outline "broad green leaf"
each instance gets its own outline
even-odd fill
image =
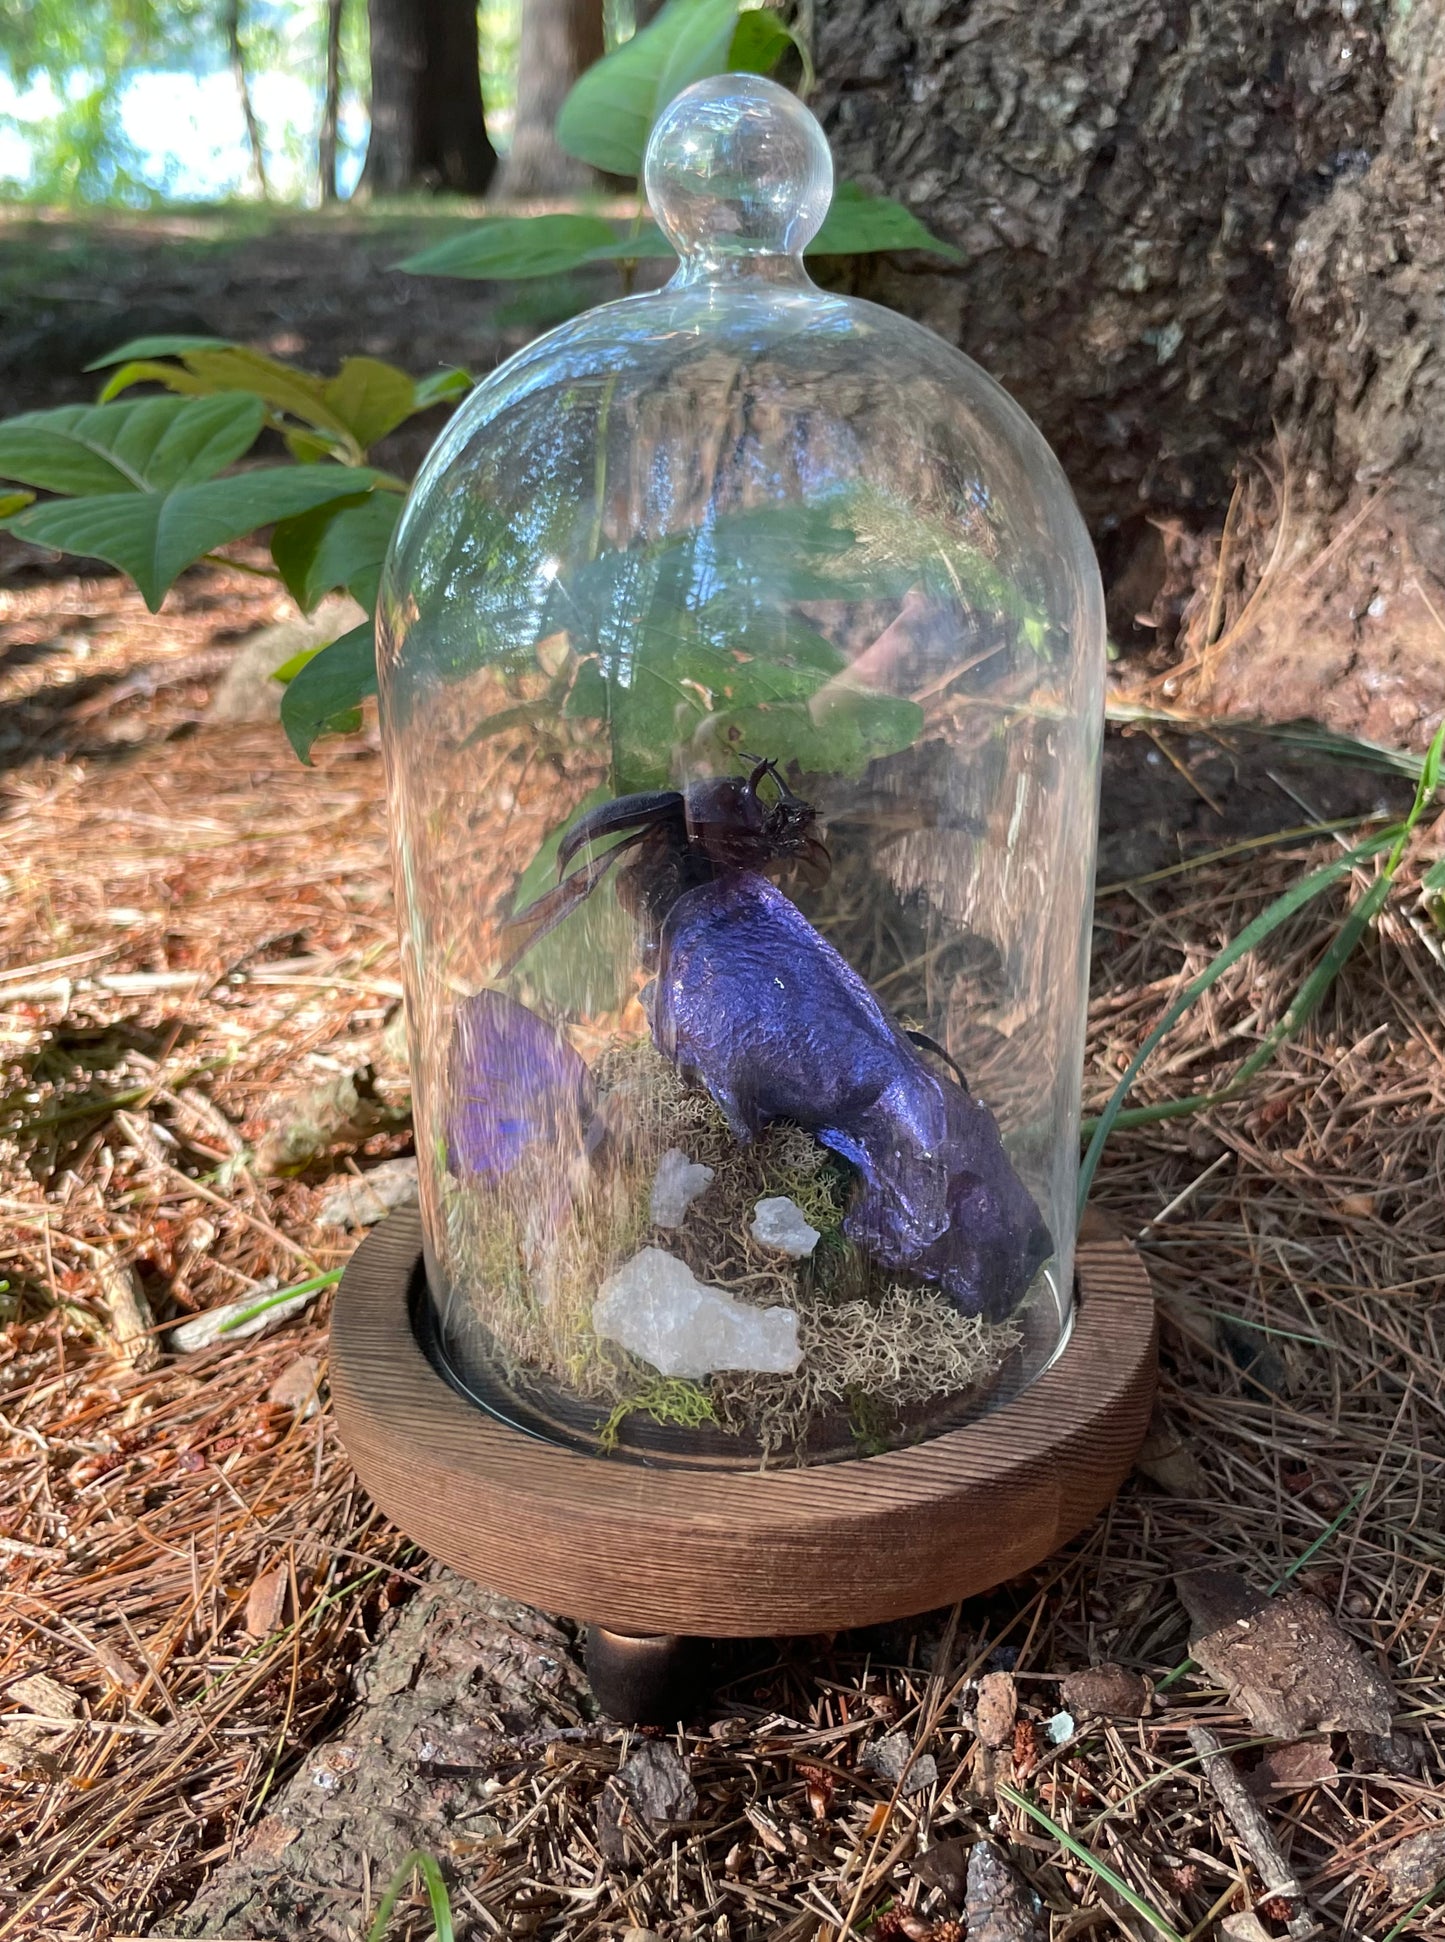
[[[817,690],[812,700],[765,701],[721,711],[700,724],[696,739],[708,738],[731,752],[775,760],[786,772],[793,763],[802,773],[857,777],[871,761],[912,746],[924,728],[923,710],[913,701],[842,686]]]
[[[651,219],[619,230],[601,217],[579,213],[526,217],[487,217],[448,239],[401,261],[399,267],[409,272],[501,281],[561,275],[605,261],[666,259],[675,255],[669,242]],[[841,183],[819,234],[808,247],[807,255],[863,254],[888,250],[925,250],[957,261],[959,253],[935,236],[908,210],[890,198],[869,196],[853,184]]]
[[[651,128],[663,108],[678,92],[700,78],[725,71],[738,16],[738,0],[671,0],[648,26],[584,73],[567,96],[555,126],[558,141],[567,152],[601,170],[624,176],[638,176]]]
[[[756,6],[740,13],[732,38],[727,64],[728,71],[771,75],[789,50],[796,50],[802,59],[805,85],[812,77],[811,63],[805,47],[770,6]]]
[[[464,231],[403,260],[399,268],[416,273],[502,280],[563,273],[598,259],[598,251],[609,252],[617,237],[614,227],[600,217],[580,213],[517,217],[487,217],[473,224]]]
[[[954,261],[962,260],[960,252],[931,233],[915,215],[890,197],[870,195],[852,183],[838,183],[832,204],[819,232],[808,248],[808,255],[850,255],[893,250],[924,250]]]
[[[363,700],[378,691],[373,624],[368,620],[312,655],[288,684],[282,699],[281,718],[286,734],[303,763],[309,763],[314,742],[326,732],[343,732]]]
[[[416,408],[416,389],[410,377],[399,368],[374,358],[360,356],[344,359],[336,377],[326,381],[321,390],[324,403],[329,412],[345,426],[363,452],[408,418]]]
[[[292,429],[283,433],[283,441],[292,457],[300,463],[311,464],[328,460],[337,456],[338,445],[342,443],[337,433],[325,434],[311,430],[303,431]]]
[[[168,491],[119,491],[35,506],[8,521],[9,529],[25,539],[66,552],[102,558],[134,578],[152,612],[157,609],[174,580],[188,566],[218,546],[253,532],[256,527],[282,520],[356,491],[358,481],[371,476],[350,467],[264,467],[229,477],[182,485]]]
[[[310,612],[330,590],[344,588],[369,611],[374,610],[382,564],[404,502],[400,494],[376,490],[334,501],[276,525],[271,544],[272,557],[290,592],[304,611]]]
[[[174,357],[191,350],[234,348],[232,341],[203,335],[160,334],[135,338],[84,367],[87,372],[103,369],[135,359]]]
[[[520,977],[533,999],[584,1016],[617,1008],[625,992],[635,951],[634,926],[618,906],[613,883],[606,879],[552,931],[531,945],[520,965]],[[556,860],[561,838],[577,819],[613,797],[613,789],[604,783],[593,790],[552,830],[516,884],[511,907],[514,915],[558,882]]]
[[[415,410],[420,411],[436,405],[458,401],[469,393],[473,386],[474,380],[469,372],[459,366],[436,371],[415,383]]]
[[[157,383],[179,395],[197,397],[213,395],[213,388],[194,376],[182,364],[145,360],[133,360],[115,369],[100,391],[99,402],[105,404],[140,383]]]
[[[244,346],[230,345],[217,348],[198,348],[179,352],[180,365],[154,364],[147,360],[130,361],[108,382],[103,399],[135,382],[153,381],[190,394],[249,393],[274,410],[289,415],[314,428],[350,438],[349,426],[327,403],[327,381]]]
[[[255,399],[234,396],[209,399],[150,398],[96,406],[73,406],[28,414],[0,423],[0,476],[48,491],[77,495],[138,492],[206,479],[244,455],[262,428],[263,414]]]

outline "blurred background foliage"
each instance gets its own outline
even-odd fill
[[[425,42],[454,32],[459,13],[476,13],[477,91],[489,140],[505,155],[514,125],[525,0],[485,0],[474,8],[444,0],[184,0],[0,0],[0,198],[44,204],[151,208],[167,204],[262,200],[301,206],[355,193],[371,142],[372,30],[389,50],[401,33]],[[587,13],[595,13],[595,52],[630,36],[638,19],[633,0],[537,1],[542,26],[588,39]],[[414,188],[455,186],[427,179],[423,168]],[[328,159],[328,128],[334,129],[334,163]]]

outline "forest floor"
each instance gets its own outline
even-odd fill
[[[1439,935],[1418,890],[1434,829],[1316,1020],[1236,1102],[1111,1140],[1095,1199],[1147,1258],[1163,1326],[1161,1408],[1140,1468],[1109,1512],[1045,1566],[957,1610],[874,1632],[734,1652],[709,1713],[642,1756],[655,1780],[684,1773],[668,1807],[639,1785],[638,1740],[590,1720],[569,1628],[432,1579],[432,1569],[355,1487],[326,1400],[327,1289],[262,1337],[182,1349],[169,1330],[218,1304],[327,1277],[357,1238],[320,1218],[327,1185],[407,1152],[397,953],[375,734],[323,745],[314,771],[296,765],[274,723],[217,725],[205,713],[239,636],[275,617],[276,595],[252,576],[192,572],[156,617],[114,579],[16,578],[0,603],[0,1055],[4,1061],[0,1242],[6,1358],[0,1396],[0,1942],[200,1934],[306,1942],[363,1935],[391,1872],[413,1844],[434,1853],[450,1881],[459,1935],[568,1937],[956,1937],[967,1846],[985,1835],[1045,1904],[1054,1937],[1213,1933],[1397,1937],[1445,1933],[1445,1911],[1423,1899],[1445,1872],[1445,1552],[1442,1122],[1445,1014]],[[1409,786],[1246,735],[1150,728],[1110,736],[1086,1087],[1097,1105],[1181,982],[1338,840],[1317,825],[1398,807]],[[1362,886],[1348,879],[1232,972],[1165,1042],[1137,1091],[1151,1101],[1215,1087],[1283,1010]],[[1278,1636],[1269,1680],[1231,1670],[1179,1574],[1204,1566],[1243,1576]],[[1203,1771],[1201,1730],[1232,1750],[1221,1794]],[[402,1898],[392,1934],[430,1934],[421,1891]],[[1122,1669],[1091,1695],[1068,1677],[1102,1662]]]
[[[296,765],[276,725],[207,719],[238,642],[283,611],[265,582],[211,569],[188,574],[157,617],[118,582],[0,557],[0,1540],[0,1942],[195,1934],[321,1942],[364,1936],[392,1870],[415,1844],[438,1856],[462,1936],[814,1938],[955,1938],[968,1853],[995,1854],[1042,1899],[1054,1942],[1090,1933],[1348,1936],[1374,1942],[1445,1932],[1445,1737],[1445,1334],[1437,1291],[1445,1268],[1445,991],[1439,930],[1419,880],[1441,837],[1427,824],[1390,900],[1315,1020],[1237,1100],[1111,1140],[1094,1198],[1147,1259],[1163,1326],[1161,1407],[1139,1468],[1107,1515],[1046,1565],[986,1597],[898,1628],[732,1652],[711,1710],[670,1740],[639,1742],[590,1718],[571,1628],[441,1580],[358,1491],[336,1434],[326,1387],[327,1285],[263,1336],[185,1349],[170,1331],[220,1304],[332,1278],[357,1237],[321,1218],[328,1193],[410,1151],[396,934],[375,734],[322,745],[314,771]],[[327,366],[349,351],[484,369],[547,318],[503,310],[472,285],[401,278],[387,266],[456,217],[402,211],[252,223],[231,213],[70,225],[3,218],[1,410],[91,396],[79,366],[137,331],[205,328]],[[1401,806],[1409,786],[1241,732],[1153,723],[1110,735],[1086,1080],[1095,1108],[1183,982],[1283,888],[1338,851],[1329,825]],[[1159,1048],[1135,1094],[1146,1103],[1216,1089],[1281,1014],[1366,884],[1348,877],[1228,975]],[[1274,1653],[1262,1684],[1217,1639],[1241,1576],[1264,1605],[1248,1622]],[[402,1898],[391,1933],[421,1939],[432,1929],[420,1890]],[[1020,1942],[1029,1911],[991,1928],[975,1894],[969,1933]],[[1092,1691],[1066,1680],[1101,1663],[1121,1669]],[[568,310],[604,289],[549,293]]]

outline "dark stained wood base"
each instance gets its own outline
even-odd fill
[[[1036,1563],[1085,1526],[1111,1498],[1131,1466],[1147,1426],[1155,1385],[1156,1325],[1147,1273],[1133,1248],[1086,1225],[1077,1253],[1078,1313],[1067,1349],[1027,1390],[982,1418],[906,1450],[808,1468],[743,1473],[610,1461],[548,1443],[498,1421],[454,1391],[422,1353],[408,1315],[408,1293],[421,1252],[420,1216],[412,1208],[391,1214],[356,1251],[338,1288],[331,1332],[331,1384],[340,1432],[362,1483],[389,1518],[435,1556],[492,1589],[620,1633],[737,1637],[816,1633],[906,1617],[987,1589]]]

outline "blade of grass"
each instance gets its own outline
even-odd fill
[[[1234,1099],[1280,1048],[1316,1011],[1365,930],[1387,900],[1410,839],[1438,789],[1445,760],[1445,725],[1442,721],[1420,766],[1413,803],[1406,817],[1371,836],[1285,892],[1231,941],[1169,1007],[1117,1084],[1102,1114],[1091,1124],[1092,1134],[1080,1172],[1079,1207],[1084,1207],[1107,1137],[1115,1125],[1142,1125],[1195,1112]],[[1388,850],[1382,871],[1344,921],[1337,936],[1312,971],[1281,1020],[1241,1066],[1225,1089],[1125,1112],[1122,1104],[1144,1062],[1189,1006],[1229,968],[1309,902],[1357,866]]]
[[[412,1850],[405,1857],[393,1876],[367,1932],[367,1942],[381,1942],[398,1899],[417,1871],[421,1872],[428,1893],[435,1932],[435,1942],[455,1942],[448,1892],[435,1859],[421,1850]]]
[[[1305,842],[1380,819],[1372,814],[1361,814],[1300,825],[1249,838],[1190,857],[1175,864],[1139,876],[1096,887],[1095,896],[1100,898],[1126,890],[1146,887],[1212,864],[1261,849]]]
[[[1197,999],[1212,987],[1230,968],[1308,904],[1336,884],[1354,868],[1389,848],[1400,836],[1403,826],[1397,823],[1373,835],[1291,887],[1255,918],[1188,984],[1147,1037],[1117,1083],[1101,1115],[1090,1123],[1093,1133],[1080,1170],[1079,1206],[1085,1203],[1106,1140],[1120,1118],[1125,1098],[1150,1055]],[[1139,1109],[1154,1118],[1199,1108],[1185,1102],[1164,1102],[1163,1107]],[[1147,1123],[1131,1119],[1125,1123]]]
[[[232,1332],[262,1314],[293,1298],[317,1292],[338,1283],[343,1273],[343,1269],[335,1269],[270,1293],[231,1317],[219,1326],[216,1334],[221,1335]]]
[[[1184,1942],[1178,1932],[1116,1872],[1025,1796],[1012,1787],[1000,1784],[996,1789],[1000,1798],[1010,1801],[1050,1834],[1064,1849],[1087,1867],[1103,1881],[1168,1942]]]

